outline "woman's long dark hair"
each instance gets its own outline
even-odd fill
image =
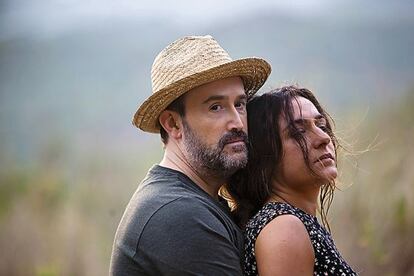
[[[286,117],[289,131],[300,147],[304,157],[305,162],[313,174],[309,164],[308,149],[306,139],[296,127],[294,122],[292,100],[303,97],[311,101],[319,112],[327,121],[327,133],[330,136],[335,147],[335,156],[338,143],[332,129],[333,120],[329,115],[321,106],[311,91],[305,88],[299,88],[295,86],[286,86],[281,88],[273,90],[260,96],[256,96],[247,104],[248,115],[249,137],[249,160],[246,168],[238,171],[224,188],[224,196],[228,198],[231,202],[233,215],[238,224],[243,228],[247,222],[265,203],[273,194],[272,185],[272,178],[280,167],[283,151],[279,121],[282,114]],[[329,229],[329,225],[327,221],[327,214],[332,201],[335,188],[335,180],[322,186],[319,197],[320,203],[320,212],[323,224]]]

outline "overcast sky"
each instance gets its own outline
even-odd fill
[[[7,39],[12,37],[30,35],[51,35],[58,34],[66,30],[113,20],[132,20],[137,21],[152,18],[168,21],[184,26],[196,26],[211,25],[218,21],[227,20],[259,12],[275,10],[296,16],[304,17],[321,16],[328,16],[337,20],[342,16],[348,17],[357,16],[362,17],[377,16],[383,14],[398,14],[398,18],[405,17],[412,18],[414,1],[408,0],[366,0],[362,1],[354,0],[205,0],[201,1],[191,0],[68,0],[0,0],[0,39]]]
[[[29,1],[19,0],[10,0],[2,3],[2,18],[1,37],[19,36],[29,33],[58,33],[65,30],[78,27],[83,24],[91,24],[105,20],[125,19],[136,20],[141,20],[151,17],[167,18],[177,24],[185,25],[194,23],[207,25],[218,20],[224,20],[254,11],[259,11],[275,9],[302,15],[314,15],[324,11],[332,1],[324,0],[297,0],[293,1],[277,0],[210,0],[206,1],[184,0],[167,1],[159,0],[142,1],[134,0],[33,0]]]

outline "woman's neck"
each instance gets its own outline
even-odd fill
[[[316,192],[308,193],[300,193],[295,191],[291,191],[287,189],[282,189],[274,189],[273,193],[267,201],[268,202],[282,202],[287,203],[302,210],[311,215],[316,216],[316,212],[318,207],[318,200],[319,188]]]

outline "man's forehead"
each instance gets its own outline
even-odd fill
[[[228,78],[211,82],[200,86],[189,91],[184,95],[188,99],[197,99],[203,102],[210,98],[223,99],[227,99],[235,97],[247,97],[243,85],[243,83],[240,77],[231,77],[233,78]]]

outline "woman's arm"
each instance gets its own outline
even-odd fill
[[[296,217],[292,215],[283,215],[277,217],[264,227],[257,239],[255,245],[255,252],[259,275],[263,276],[270,275],[287,275],[291,276],[300,275],[313,275],[314,263],[315,256],[309,236],[303,223]]]

